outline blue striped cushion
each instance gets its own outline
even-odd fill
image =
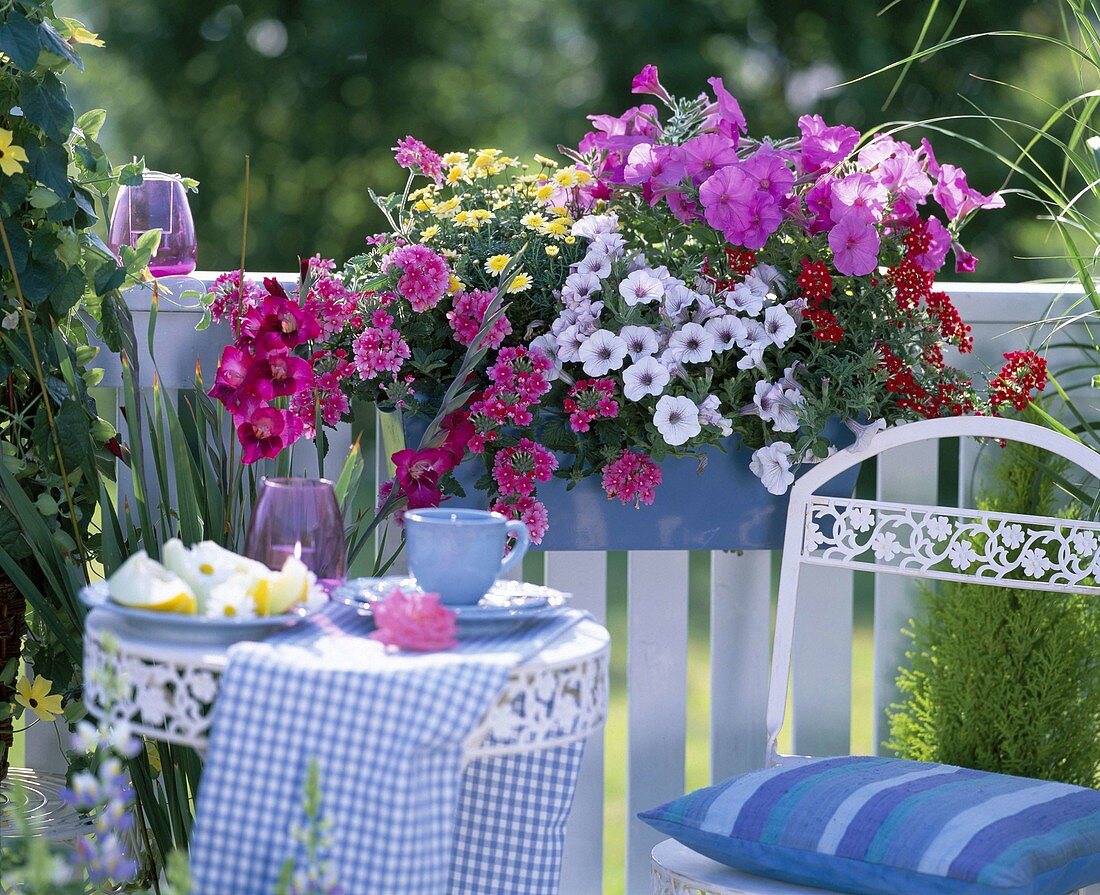
[[[753,873],[820,888],[867,895],[1060,895],[1100,881],[1100,791],[1063,784],[976,771],[938,764],[861,756],[822,759],[740,775],[639,815],[643,821],[710,858]]]

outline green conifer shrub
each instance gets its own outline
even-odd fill
[[[907,633],[913,642],[897,681],[903,700],[890,708],[890,738],[885,745],[902,758],[941,762],[991,771],[1100,787],[1100,596],[1069,595],[950,582],[922,590],[919,615]],[[1014,445],[1006,449],[989,447],[995,454],[976,505],[990,511],[1059,515],[1056,490],[1039,466],[1050,457],[1031,445]]]

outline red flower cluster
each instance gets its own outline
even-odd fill
[[[845,330],[839,323],[834,313],[824,307],[832,295],[833,281],[828,265],[822,260],[811,261],[805,257],[802,261],[802,269],[797,279],[797,283],[801,296],[805,298],[808,306],[803,316],[814,326],[813,337],[821,341],[839,343],[845,335]]]
[[[303,265],[304,281],[310,283],[305,296],[291,297],[273,277],[264,280],[262,289],[246,281],[242,296],[238,276],[225,275],[215,282],[211,315],[216,321],[228,317],[233,325],[235,343],[224,348],[210,396],[221,402],[231,413],[243,450],[242,461],[248,465],[263,457],[271,458],[305,434],[313,435],[318,412],[325,425],[336,425],[348,410],[348,401],[339,384],[352,368],[343,350],[300,353],[332,327],[342,329],[356,312],[358,295],[347,291],[332,274],[333,263],[315,257]]]
[[[895,289],[895,296],[898,308],[903,311],[918,307],[922,299],[927,299],[930,294],[934,279],[934,273],[922,268],[911,259],[907,258],[896,267],[890,269],[887,276]]]
[[[1033,351],[1015,351],[1004,354],[1006,362],[999,374],[990,382],[990,402],[994,409],[1009,403],[1018,410],[1026,409],[1031,400],[1031,392],[1044,390],[1047,379],[1047,365],[1046,360]]]
[[[563,409],[570,414],[569,420],[571,429],[575,432],[589,432],[591,422],[598,418],[613,418],[618,415],[619,405],[612,397],[615,389],[614,380],[607,378],[600,379],[579,379],[570,390],[569,396],[563,399]]]
[[[956,346],[961,353],[970,353],[973,349],[973,339],[970,326],[966,324],[946,293],[940,292],[933,292],[926,298],[926,306],[930,315],[938,322],[941,336],[947,342]]]
[[[616,460],[606,466],[603,471],[602,485],[610,500],[616,498],[625,505],[632,502],[637,508],[641,502],[651,506],[654,500],[656,487],[661,484],[663,475],[661,467],[652,461],[649,456],[624,449]]]

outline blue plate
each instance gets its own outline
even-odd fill
[[[131,635],[152,640],[223,647],[236,642],[260,640],[277,631],[293,625],[322,608],[324,604],[311,609],[300,606],[280,615],[242,619],[219,618],[140,609],[123,606],[111,600],[107,583],[102,581],[88,585],[79,592],[80,599],[88,608],[107,610],[120,622],[120,626]]]
[[[455,612],[460,634],[468,634],[514,626],[532,620],[558,614],[569,602],[571,595],[549,588],[522,582],[502,580],[496,582],[478,604],[448,607]],[[333,598],[356,608],[364,615],[370,615],[374,603],[384,600],[385,596],[397,588],[409,593],[421,591],[413,577],[391,576],[384,578],[362,578],[350,580],[333,590]]]

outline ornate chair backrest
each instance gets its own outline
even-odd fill
[[[1100,481],[1100,454],[1067,436],[1034,424],[991,417],[957,417],[914,422],[877,433],[862,450],[858,444],[824,460],[796,481],[791,490],[783,548],[767,713],[767,767],[799,758],[778,753],[777,740],[785,718],[799,576],[802,565],[816,565],[1051,592],[1100,593],[1100,586],[1086,582],[1100,578],[1100,523],[1055,518],[821,496],[814,493],[833,478],[862,461],[903,445],[952,437],[980,437],[1028,443],[1068,460]]]

